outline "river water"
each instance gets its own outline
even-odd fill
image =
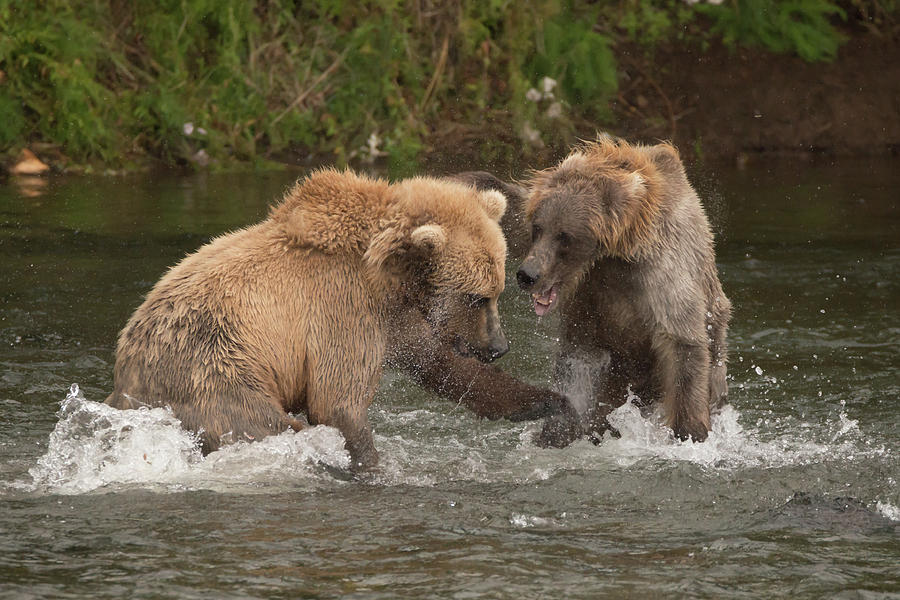
[[[564,450],[539,449],[530,442],[539,425],[480,421],[454,403],[433,397],[389,371],[370,411],[383,466],[365,482],[343,476],[347,458],[337,431],[322,427],[230,447],[202,458],[192,439],[165,410],[114,411],[100,403],[110,393],[116,333],[166,267],[221,232],[260,220],[296,173],[54,179],[43,185],[6,182],[0,190],[0,598],[526,598],[671,597],[702,598],[900,598],[900,377],[900,215],[897,160],[752,164],[744,170],[708,166],[693,173],[716,229],[721,280],[735,307],[731,330],[730,405],[716,417],[707,443],[676,442],[657,424],[626,405],[612,416],[622,436],[597,446],[583,440]],[[527,381],[548,383],[558,325],[552,317],[536,323],[528,300],[509,280],[500,308],[514,349],[497,364]]]

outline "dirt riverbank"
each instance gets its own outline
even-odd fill
[[[840,49],[837,59],[831,63],[807,63],[799,58],[743,49],[731,50],[720,46],[702,51],[684,47],[657,52],[652,62],[625,53],[620,60],[625,77],[615,108],[619,121],[616,132],[630,137],[671,139],[684,150],[690,148],[705,157],[734,157],[754,153],[822,153],[840,155],[897,154],[900,149],[900,43],[877,37],[870,33],[851,37]]]

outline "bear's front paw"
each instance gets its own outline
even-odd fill
[[[566,420],[572,420],[576,422],[579,420],[578,414],[571,402],[567,397],[554,392],[550,392],[551,396],[543,401],[540,413],[536,418],[557,416]]]
[[[600,445],[603,441],[604,437],[607,432],[614,438],[621,438],[620,432],[608,422],[607,417],[612,411],[612,407],[606,404],[600,404],[593,413],[588,426],[588,438],[594,445]]]
[[[553,447],[558,448],[566,447],[583,434],[582,428],[577,415],[570,413],[554,416],[545,420],[542,430],[536,437],[534,441],[539,446],[543,448]]]

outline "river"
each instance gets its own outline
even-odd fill
[[[530,441],[540,424],[481,421],[457,405],[424,392],[399,374],[387,372],[370,412],[382,465],[372,477],[360,482],[343,475],[347,459],[337,430],[321,427],[229,447],[202,458],[192,439],[165,410],[115,411],[101,404],[111,389],[116,334],[166,268],[216,235],[260,220],[297,173],[265,173],[56,178],[40,183],[0,183],[0,598],[754,598],[900,598],[900,276],[900,213],[896,159],[820,160],[752,162],[745,169],[709,165],[691,171],[714,225],[722,284],[735,306],[730,333],[730,403],[715,419],[706,443],[675,442],[659,424],[626,405],[611,416],[622,435],[596,446],[583,440],[563,450],[540,449]],[[556,322],[552,316],[538,322],[510,276],[500,309],[513,350],[497,364],[524,380],[547,385],[556,346]]]

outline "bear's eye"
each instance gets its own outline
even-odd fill
[[[537,238],[541,235],[542,231],[541,227],[535,224],[532,228],[532,241],[537,240]]]
[[[467,303],[470,308],[480,308],[486,305],[488,301],[488,298],[480,295],[474,294],[467,294],[466,299]]]
[[[570,246],[572,241],[572,237],[568,234],[564,232],[560,232],[556,237],[557,241],[561,249],[566,249]]]

